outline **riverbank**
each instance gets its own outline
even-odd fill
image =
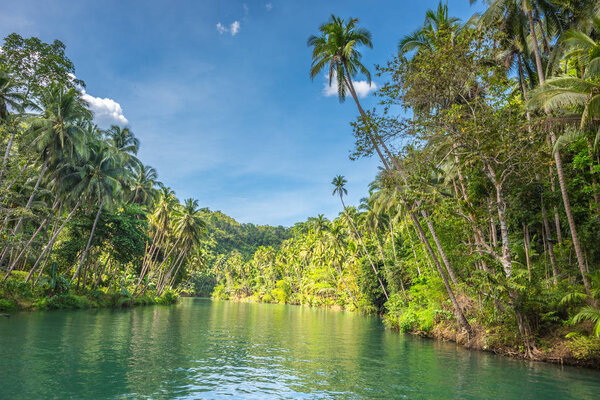
[[[25,282],[26,274],[21,271],[14,271],[10,278],[0,288],[0,313],[7,314],[17,311],[28,311],[66,309],[124,308],[143,305],[164,305],[177,303],[178,295],[173,291],[167,290],[158,297],[152,292],[147,292],[140,296],[131,296],[131,289],[122,286],[119,291],[109,292],[105,288],[91,289],[79,289],[68,287],[57,288],[51,283],[38,286],[33,289],[30,283]],[[3,273],[0,278],[3,278]]]
[[[391,313],[377,314],[383,321],[387,328],[399,332],[433,340],[448,342],[454,342],[469,350],[489,352],[498,355],[517,359],[596,369],[600,369],[600,338],[586,335],[592,328],[592,324],[588,322],[583,323],[578,326],[578,330],[574,332],[573,326],[565,327],[559,327],[540,336],[535,336],[536,349],[529,354],[524,350],[520,337],[511,333],[506,327],[501,325],[485,326],[475,319],[470,319],[473,334],[469,337],[465,334],[456,331],[451,309],[446,310],[437,310],[431,321],[425,322],[420,320],[418,315],[400,315]],[[374,314],[357,309],[351,310],[337,304],[323,304],[315,305],[299,303],[283,303],[285,304],[330,309],[336,311],[346,311],[369,315]],[[258,296],[235,297],[213,298],[238,302],[280,304],[276,301],[263,301]],[[413,323],[406,323],[409,319]]]

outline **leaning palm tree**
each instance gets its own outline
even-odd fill
[[[348,210],[342,197],[348,193],[345,187],[347,181],[344,176],[340,175],[334,177],[332,181],[334,188],[332,195],[339,195],[343,208],[346,217],[348,222],[351,226],[355,234],[357,239],[361,245],[366,256],[377,278],[381,288],[387,300],[389,300],[389,297],[382,281],[371,257],[361,236],[348,212]]]
[[[396,168],[396,162],[390,151],[377,132],[376,126],[371,122],[369,116],[361,106],[351,79],[360,71],[370,84],[370,74],[368,70],[360,61],[361,55],[356,48],[359,45],[365,45],[372,48],[371,34],[368,30],[357,27],[358,19],[350,19],[347,23],[341,18],[332,15],[329,21],[319,27],[320,36],[311,36],[308,40],[308,45],[313,47],[313,59],[310,74],[312,79],[327,67],[329,71],[329,82],[331,86],[334,75],[337,79],[339,101],[344,101],[346,94],[346,90],[349,90],[356,104],[362,119],[366,126],[366,136],[387,171],[393,173],[387,158],[382,154],[381,147]],[[467,332],[471,332],[471,327],[464,315],[457,301],[434,251],[415,214],[411,212],[410,217],[420,233],[421,239],[426,246],[443,280],[449,296],[453,304],[459,325],[465,328]]]
[[[176,216],[174,220],[174,228],[181,249],[178,256],[174,260],[171,267],[165,275],[161,284],[158,289],[159,296],[171,280],[172,284],[188,254],[193,248],[199,244],[206,231],[206,223],[203,218],[203,214],[198,205],[198,201],[194,199],[186,199],[181,210]]]

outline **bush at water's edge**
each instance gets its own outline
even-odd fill
[[[67,309],[114,308],[122,308],[140,305],[164,305],[176,303],[179,296],[175,291],[167,290],[157,297],[154,292],[146,292],[142,295],[136,296],[131,296],[132,288],[122,288],[115,292],[107,292],[105,288],[94,290],[87,288],[77,289],[66,287],[58,290],[45,284],[39,285],[34,289],[30,283],[25,283],[26,273],[19,271],[14,271],[12,275],[4,285],[0,286],[0,312],[8,313],[20,310],[44,310]]]

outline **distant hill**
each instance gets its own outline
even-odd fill
[[[280,247],[281,243],[292,236],[292,229],[281,226],[257,225],[251,223],[245,224],[240,223],[220,211],[213,211],[204,207],[203,211],[208,230],[208,234],[205,244],[205,255],[209,264],[213,262],[216,257],[227,254],[235,250],[239,252],[245,260],[249,260],[260,246],[270,246],[276,249]]]

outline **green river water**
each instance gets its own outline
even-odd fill
[[[19,313],[0,320],[0,399],[133,399],[144,398],[163,399],[228,398],[269,399],[290,398],[323,399],[403,398],[414,399],[600,399],[600,372],[596,371],[514,360],[481,352],[465,350],[455,345],[399,334],[385,329],[380,319],[348,313],[302,307],[213,301],[206,299],[183,299],[175,306],[138,307],[130,310],[98,310]]]

